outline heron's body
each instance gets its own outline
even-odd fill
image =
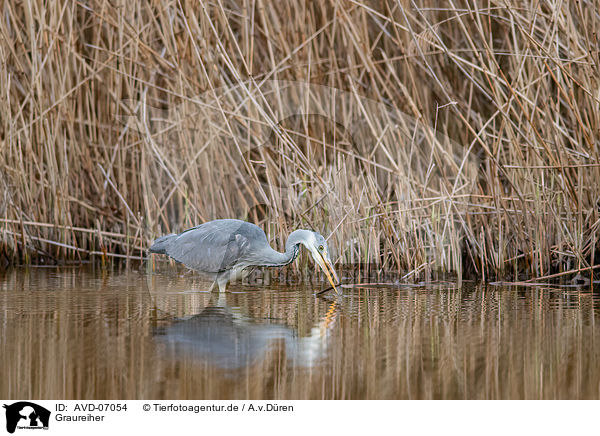
[[[286,265],[294,261],[299,251],[299,245],[303,244],[310,250],[315,260],[328,276],[330,267],[333,275],[337,278],[328,255],[326,242],[320,234],[306,230],[297,230],[291,233],[286,243],[286,251],[281,253],[271,248],[263,230],[254,224],[234,219],[222,219],[208,222],[187,230],[179,234],[171,234],[158,238],[150,248],[150,252],[166,255],[196,271],[218,284],[220,291],[224,290],[228,282],[243,277],[250,267],[262,266],[273,267]]]

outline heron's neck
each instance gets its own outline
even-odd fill
[[[260,266],[274,267],[287,265],[294,261],[297,256],[299,252],[299,247],[297,244],[289,247],[286,251],[282,253],[275,250],[269,247],[260,255]]]
[[[312,237],[312,232],[305,230],[300,229],[296,230],[290,234],[286,242],[285,249],[286,247],[286,253],[290,253],[293,249],[293,247],[298,247],[300,243],[306,245],[307,241]]]
[[[295,260],[299,253],[299,245],[297,244],[290,247],[292,248],[286,249],[286,253],[282,253],[283,257],[282,262],[278,265],[283,266],[290,264]]]
[[[290,234],[286,242],[285,248],[287,249],[282,253],[271,249],[270,253],[263,257],[271,259],[267,266],[282,266],[287,265],[294,261],[299,254],[300,244],[306,244],[311,232],[306,230],[296,230]]]

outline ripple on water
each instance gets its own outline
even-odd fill
[[[0,272],[0,357],[1,395],[5,398],[207,398],[600,398],[600,341],[596,341],[600,294],[587,288],[511,287],[445,283],[411,286],[344,288],[343,298],[328,293],[317,297],[312,286],[231,286],[231,293],[208,293],[206,284],[193,275],[146,274],[138,271],[111,271],[77,268],[29,268]],[[27,387],[21,381],[24,373],[33,375]]]

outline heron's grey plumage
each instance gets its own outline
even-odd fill
[[[326,248],[326,241],[320,234],[306,230],[297,230],[291,233],[286,243],[286,250],[283,254],[271,248],[263,230],[254,224],[239,220],[231,219],[223,219],[208,222],[187,230],[177,235],[171,234],[158,238],[149,249],[151,253],[165,254],[188,267],[201,273],[218,284],[220,289],[224,290],[226,284],[230,281],[241,277],[246,269],[253,266],[266,266],[271,267],[287,265],[295,259],[299,251],[298,244],[311,244]]]
[[[163,254],[167,254],[167,250],[173,238],[177,236],[176,234],[169,234],[164,236],[160,237],[154,241],[153,245],[149,248],[152,253]]]

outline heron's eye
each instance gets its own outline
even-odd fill
[[[324,250],[324,246],[323,245],[319,245],[318,249],[320,250],[318,251],[323,251]]]

